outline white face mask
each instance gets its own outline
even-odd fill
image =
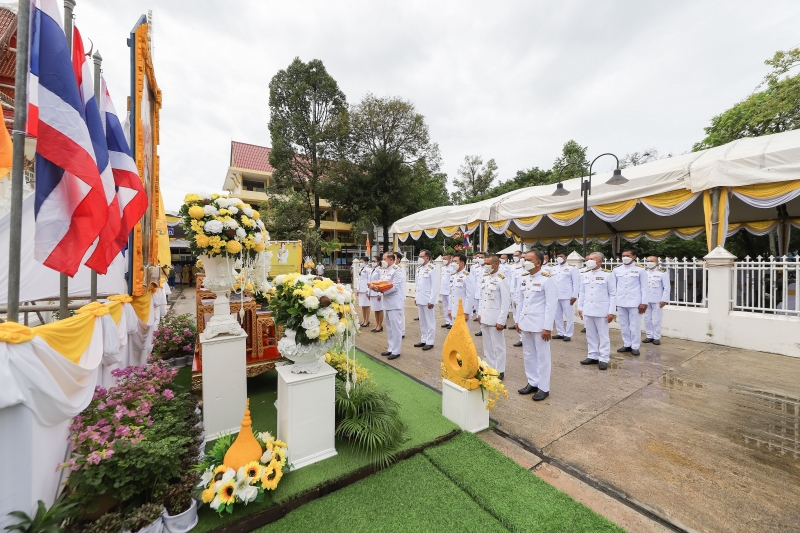
[[[564,258],[559,256],[556,260],[559,265],[565,264],[563,263],[565,262]]]
[[[526,271],[530,271],[537,267],[536,266],[535,264],[531,262],[526,260],[523,264],[524,268]]]
[[[633,259],[632,257],[627,256],[623,256],[622,259],[623,264],[628,265],[632,263]]]
[[[521,258],[520,256],[515,256],[513,259],[513,260],[515,263],[519,263]]]
[[[377,267],[378,265],[378,263],[373,261],[371,264],[372,264],[373,268]]]
[[[485,265],[484,268],[484,272],[487,274],[491,273],[492,269],[493,268],[489,265]]]
[[[424,258],[420,257],[419,257],[417,261],[418,266],[419,265],[423,265],[425,262]]]
[[[647,261],[644,266],[648,269],[654,269],[656,265],[656,263],[651,261]]]
[[[482,266],[484,263],[484,259],[482,258],[477,258],[474,260],[474,264],[475,264],[478,266]]]
[[[594,260],[588,260],[586,261],[585,262],[585,267],[590,270],[592,270],[596,268],[597,266],[597,262]]]
[[[381,265],[383,268],[387,268],[388,266],[388,262],[384,260],[381,261]]]
[[[507,260],[505,259],[500,259],[500,264],[506,264],[507,262]]]

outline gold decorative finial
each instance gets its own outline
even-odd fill
[[[477,351],[471,337],[463,310],[462,300],[459,299],[457,315],[443,345],[442,354],[442,377],[468,390],[476,390],[480,385],[480,381],[475,377],[478,371],[479,361]]]
[[[240,431],[235,441],[228,450],[224,457],[224,464],[230,468],[236,470],[250,462],[259,460],[262,454],[261,446],[255,438],[251,429],[252,422],[250,417],[249,404],[249,398],[247,398],[246,405]]]

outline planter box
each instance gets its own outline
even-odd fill
[[[463,430],[476,433],[489,427],[489,412],[486,408],[486,402],[483,398],[481,389],[467,390],[446,379],[443,379],[442,394],[442,415],[458,425]]]

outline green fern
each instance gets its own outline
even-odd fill
[[[195,466],[193,470],[199,472],[203,472],[210,466],[223,464],[225,454],[233,443],[237,435],[232,433],[222,434],[218,439],[216,439],[210,452],[207,452],[201,461],[197,464]]]
[[[393,462],[401,445],[409,440],[407,427],[399,418],[399,405],[384,392],[378,389],[377,384],[370,380],[361,381],[358,385],[352,388],[348,398],[344,382],[336,379],[336,408],[337,416],[340,420],[336,432],[339,437],[347,439],[353,443],[357,452],[367,457],[374,466],[386,467]]]

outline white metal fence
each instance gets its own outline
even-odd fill
[[[667,258],[658,265],[669,274],[671,284],[669,305],[689,307],[707,307],[707,272],[704,261],[695,258],[689,259],[685,257],[683,259],[675,258]],[[602,268],[611,270],[623,264],[619,259],[608,258],[603,261]]]
[[[731,306],[733,310],[800,317],[800,303],[796,297],[797,289],[797,280],[800,275],[800,262],[797,257],[791,258],[785,256],[764,258],[759,256],[752,260],[749,256],[742,261],[734,262],[732,281],[732,299]]]

